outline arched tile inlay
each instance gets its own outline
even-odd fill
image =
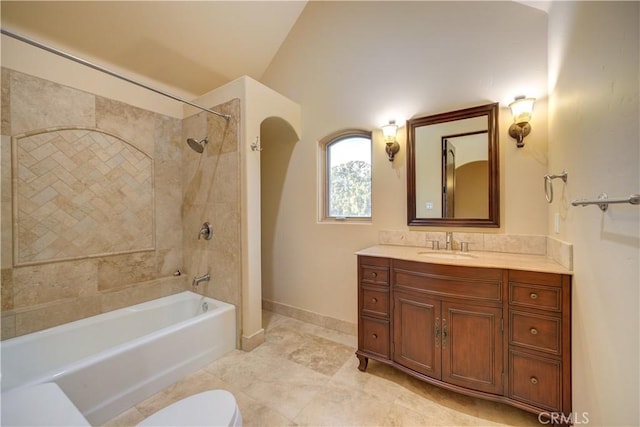
[[[123,140],[97,129],[48,129],[12,138],[14,222],[14,264],[19,265],[154,249],[154,208],[153,161],[149,156]]]

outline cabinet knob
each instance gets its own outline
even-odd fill
[[[536,293],[532,293],[531,292],[530,297],[532,300],[536,300],[538,298],[538,294]]]
[[[376,278],[377,276],[377,272],[372,272],[371,275],[371,277]]]
[[[531,377],[530,381],[533,385],[537,385],[538,383],[538,379],[535,377]]]
[[[374,333],[373,332],[372,337],[373,339],[377,339],[378,337],[378,335]]]
[[[373,297],[371,300],[371,302],[375,304],[376,303],[378,302],[377,298]]]
[[[538,334],[538,330],[536,328],[532,328],[531,327],[530,332],[532,335],[536,335]]]

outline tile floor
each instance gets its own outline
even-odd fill
[[[536,416],[502,404],[471,398],[426,384],[383,364],[370,360],[366,374],[357,369],[358,361],[354,355],[358,338],[266,311],[263,314],[266,342],[252,352],[234,351],[137,405],[108,422],[105,426],[131,426],[169,404],[194,393],[217,388],[226,389],[233,393],[240,408],[245,426],[460,426],[464,425],[483,426],[509,425],[520,426],[540,426]]]

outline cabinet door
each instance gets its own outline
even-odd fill
[[[501,321],[502,313],[501,308],[476,306],[470,304],[442,302],[442,343],[442,380],[454,384],[468,388],[486,392],[499,394],[503,392],[502,366],[503,350]]]
[[[424,374],[439,379],[441,378],[440,320],[440,301],[428,296],[395,290],[394,296],[393,325],[393,337],[394,347],[393,358],[397,363]]]

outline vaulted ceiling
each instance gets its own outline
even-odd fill
[[[0,13],[2,28],[23,35],[98,64],[115,70],[132,73],[163,86],[179,90],[181,94],[196,97],[245,74],[259,81],[306,5],[308,0],[264,1],[107,1],[13,1],[1,0]],[[550,1],[523,0],[519,2],[544,10],[548,9]]]
[[[259,80],[306,5],[306,1],[84,1],[4,1],[0,3],[2,28],[31,38],[106,67],[129,71],[194,96],[200,95],[243,75]]]

